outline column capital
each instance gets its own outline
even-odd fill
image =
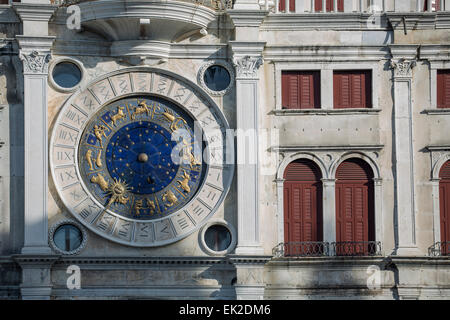
[[[22,60],[24,68],[24,74],[35,74],[48,75],[48,64],[51,58],[51,53],[44,53],[34,50],[28,53],[20,53],[20,59]]]
[[[401,58],[399,59],[391,59],[391,67],[394,71],[394,79],[399,78],[408,79],[412,78],[412,70],[416,65],[416,60],[414,59],[407,59]]]
[[[20,51],[20,58],[23,63],[23,70],[24,74],[35,74],[48,75],[48,65],[51,58],[50,49],[56,37],[30,37],[17,35],[16,38],[19,45]]]
[[[337,179],[326,178],[322,178],[321,180],[324,186],[330,186],[335,184],[336,180]]]
[[[263,64],[263,60],[262,56],[251,56],[247,55],[242,57],[233,57],[233,64],[236,70],[236,77],[239,78],[250,79],[254,79],[258,78],[258,73],[259,67]]]

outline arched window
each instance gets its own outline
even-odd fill
[[[291,243],[286,250],[286,254],[307,254],[306,250],[311,254],[318,254],[321,249],[313,245],[298,244],[301,242],[315,242],[322,241],[322,192],[321,173],[319,168],[313,161],[305,159],[301,159],[292,162],[287,167],[284,173],[284,235],[286,243]]]
[[[439,175],[440,179],[439,186],[440,212],[440,221],[441,243],[441,254],[446,255],[450,253],[450,215],[450,161],[447,161],[442,167]]]
[[[344,161],[338,168],[336,174],[336,240],[337,244],[336,249],[338,255],[351,254],[371,254],[374,246],[366,243],[375,240],[374,201],[374,195],[373,172],[369,165],[364,160],[353,158]]]

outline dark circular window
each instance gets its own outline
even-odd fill
[[[219,65],[212,65],[205,70],[204,75],[204,82],[209,89],[213,91],[222,91],[228,88],[229,84],[230,86],[231,78],[229,71],[224,67]]]
[[[213,225],[209,227],[206,231],[204,235],[204,240],[209,249],[218,252],[224,251],[228,249],[231,244],[232,240],[232,236],[228,228],[222,225]]]
[[[77,85],[81,81],[82,75],[80,68],[76,64],[69,62],[65,61],[57,64],[53,69],[52,76],[55,83],[59,86],[63,88],[71,88]]]
[[[58,249],[65,252],[70,252],[75,250],[79,248],[82,243],[83,239],[83,235],[80,229],[74,225],[68,224],[63,224],[56,229],[53,236],[53,240]]]

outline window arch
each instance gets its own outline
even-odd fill
[[[440,217],[440,221],[441,247],[441,254],[445,255],[449,253],[450,246],[446,245],[450,242],[450,159],[443,164],[440,170],[439,175],[440,180],[439,183],[439,195]]]
[[[285,180],[283,189],[284,195],[284,241],[287,243],[312,242],[322,241],[322,184],[321,180],[322,176],[320,169],[313,161],[306,159],[299,159],[290,163],[286,168],[283,176]],[[286,254],[302,254],[302,251],[311,251],[311,249],[304,245],[298,246],[288,246]]]
[[[342,162],[338,167],[336,173],[336,242],[345,244],[351,242],[361,243],[375,240],[374,198],[374,174],[369,164],[363,160],[358,158],[351,158]],[[350,253],[349,251],[359,251],[351,253],[369,254],[369,246],[361,245],[337,246],[337,254],[341,254]]]

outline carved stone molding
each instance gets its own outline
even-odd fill
[[[253,56],[245,55],[247,56],[240,57],[236,57],[233,59],[233,63],[235,67],[236,71],[236,74],[237,78],[257,78],[257,72],[259,68],[263,63],[263,59],[262,56]]]
[[[21,53],[20,57],[23,62],[24,69],[24,73],[33,74],[48,74],[48,65],[51,58],[51,53],[41,53],[35,50],[34,50],[29,53]]]
[[[391,67],[394,71],[394,77],[397,78],[412,78],[412,69],[416,64],[416,60],[400,59],[398,60],[391,60]]]

